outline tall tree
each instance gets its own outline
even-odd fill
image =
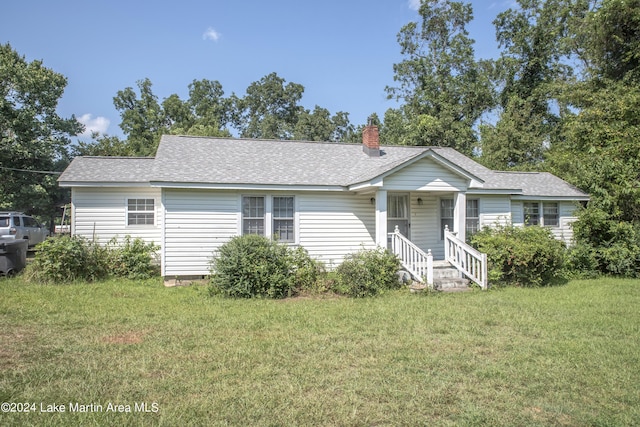
[[[577,36],[583,43],[582,56],[587,59],[586,80],[575,84],[563,93],[574,109],[565,116],[561,142],[552,147],[546,158],[547,167],[591,194],[591,199],[587,208],[581,212],[579,221],[574,225],[574,234],[582,246],[588,248],[591,261],[600,272],[619,274],[636,277],[640,276],[640,151],[640,66],[637,35],[640,22],[640,8],[637,0],[604,0],[599,6],[588,14]]]
[[[0,45],[0,164],[2,175],[0,182],[0,209],[15,209],[50,218],[55,214],[55,208],[63,196],[57,189],[56,176],[45,172],[52,171],[62,171],[68,162],[67,148],[70,143],[70,136],[76,135],[82,131],[83,127],[74,117],[62,118],[56,112],[57,106],[68,80],[62,75],[44,67],[42,61],[28,62],[8,44]]]
[[[293,139],[313,141],[345,141],[349,139],[351,134],[354,130],[348,119],[348,113],[339,112],[332,116],[329,110],[316,105],[313,111],[305,110],[298,118],[294,130]]]
[[[130,156],[135,156],[138,154],[133,151],[133,147],[125,141],[116,136],[102,135],[94,131],[90,141],[79,140],[71,149],[71,153],[72,157],[81,156],[121,156],[125,157]]]
[[[447,0],[424,0],[419,9],[421,23],[411,22],[403,27],[398,35],[398,41],[405,59],[394,66],[394,80],[400,84],[396,87],[386,87],[388,97],[403,101],[403,105],[398,113],[388,113],[394,120],[388,126],[388,135],[396,139],[388,142],[410,145],[433,145],[454,147],[470,155],[477,140],[474,126],[478,120],[493,104],[493,95],[489,78],[484,63],[475,60],[473,45],[474,41],[470,38],[466,27],[473,17],[471,4]]]
[[[575,52],[573,24],[576,20],[580,21],[588,11],[590,0],[517,0],[518,7],[500,13],[494,22],[497,37],[502,53],[496,64],[496,79],[499,87],[500,117],[496,125],[485,125],[482,129],[482,146],[483,162],[489,167],[502,169],[515,167],[524,168],[537,167],[543,159],[543,152],[557,140],[560,117],[567,109],[558,95],[559,89],[573,78],[574,70],[571,65]]]
[[[169,133],[202,136],[225,137],[231,135],[227,128],[231,123],[233,112],[234,103],[232,98],[225,98],[222,86],[218,81],[204,80],[194,80],[189,86],[189,99],[184,102],[175,94],[166,99],[162,104],[168,118],[171,123]]]
[[[236,118],[236,126],[240,132],[242,137],[253,138],[280,139],[291,139],[298,119],[304,109],[299,103],[305,90],[302,85],[294,83],[285,83],[286,81],[274,72],[264,77],[260,81],[251,83],[247,89],[244,97],[237,100],[236,107],[239,114]]]
[[[583,33],[580,39],[584,41],[584,52],[590,66],[590,70],[594,76],[606,79],[617,80],[627,79],[640,80],[640,0],[604,0],[601,7],[589,15],[585,25],[581,26]]]
[[[140,95],[139,99],[133,88],[128,87],[121,91],[113,98],[114,106],[120,113],[122,120],[120,126],[127,137],[128,143],[136,154],[142,156],[149,156],[154,155],[160,138],[163,132],[167,131],[171,123],[153,91],[151,82],[148,78],[137,82]]]

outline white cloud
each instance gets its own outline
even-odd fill
[[[421,0],[408,0],[408,4],[409,8],[413,10],[418,11],[421,5]]]
[[[93,115],[86,113],[76,119],[85,126],[85,131],[79,136],[86,137],[90,137],[94,131],[100,134],[105,134],[110,124],[110,120],[104,117],[100,117],[92,118]]]
[[[202,36],[203,40],[213,40],[211,41],[217,42],[221,36],[221,34],[213,28],[209,27],[203,34]]]

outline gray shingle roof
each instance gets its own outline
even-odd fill
[[[154,181],[163,182],[190,183],[302,185],[317,186],[346,186],[375,177],[423,153],[427,148],[414,150],[401,147],[385,148],[383,156],[376,158],[370,157],[362,151],[362,146],[358,144],[324,143],[312,142],[236,139],[221,139],[173,136],[164,136],[157,152],[154,168]]]
[[[149,157],[144,158],[132,157],[103,157],[86,156],[75,158],[58,179],[59,182],[66,182],[89,183],[97,182],[116,183],[142,183],[149,182],[151,178],[151,173],[154,159]]]
[[[196,137],[164,135],[161,141],[155,158],[91,157],[76,157],[58,180],[64,185],[100,182],[111,183],[144,183],[266,185],[277,185],[339,187],[343,188],[371,180],[424,155],[432,153],[456,165],[483,182],[483,190],[509,190],[527,196],[564,197],[587,197],[584,193],[557,177],[548,173],[525,173],[492,171],[451,148],[431,147],[383,146],[381,157],[370,157],[364,153],[360,144],[353,144]]]

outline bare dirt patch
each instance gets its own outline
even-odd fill
[[[118,344],[122,345],[127,344],[138,344],[143,342],[146,334],[145,332],[130,331],[124,333],[109,335],[102,338],[101,341],[108,344]]]

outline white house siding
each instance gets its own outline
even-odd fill
[[[450,193],[411,193],[410,216],[411,216],[410,237],[413,243],[426,252],[430,249],[435,259],[444,259],[444,244],[440,234],[440,224],[439,203],[440,197],[454,198],[454,195]],[[422,200],[421,204],[418,199]]]
[[[240,231],[238,223],[240,206],[238,193],[231,192],[165,189],[163,199],[164,203],[166,227],[164,239],[165,248],[163,268],[163,275],[167,277],[176,276],[187,276],[208,275],[210,271],[210,262],[214,253],[223,244]]]
[[[552,231],[557,238],[562,240],[569,244],[573,243],[573,232],[572,223],[578,219],[575,215],[577,208],[575,202],[559,202],[559,216],[560,214],[559,223],[560,227],[552,229]]]
[[[94,240],[100,244],[105,244],[114,237],[120,240],[127,235],[160,245],[161,241],[162,229],[161,201],[160,190],[148,187],[116,188],[96,188],[74,187],[72,191],[72,234]],[[133,226],[127,226],[127,201],[131,198],[143,198],[148,199],[153,198],[155,202],[155,225]]]
[[[467,200],[472,199],[478,199],[479,201],[480,228],[485,227],[492,227],[498,225],[506,225],[511,224],[512,218],[510,195],[479,195],[467,194]]]
[[[375,247],[375,207],[371,202],[371,195],[357,195],[349,193],[332,193],[304,193],[296,195],[298,208],[299,222],[299,242],[301,246],[305,247],[311,256],[325,263],[328,268],[332,268],[341,263],[345,255],[365,248],[370,249]]]
[[[469,180],[455,173],[431,159],[427,158],[415,162],[411,165],[404,168],[399,171],[384,178],[384,189],[390,191],[451,191],[466,190]]]
[[[323,262],[330,268],[337,266],[346,254],[365,248],[374,248],[375,209],[370,200],[371,196],[356,195],[349,193],[324,193],[306,192],[300,193],[255,191],[243,192],[234,191],[184,190],[166,189],[164,193],[165,218],[166,224],[165,238],[164,277],[209,275],[211,258],[221,245],[241,232],[241,195],[267,196],[292,195],[296,198],[296,230],[298,243],[307,249],[312,257]]]

